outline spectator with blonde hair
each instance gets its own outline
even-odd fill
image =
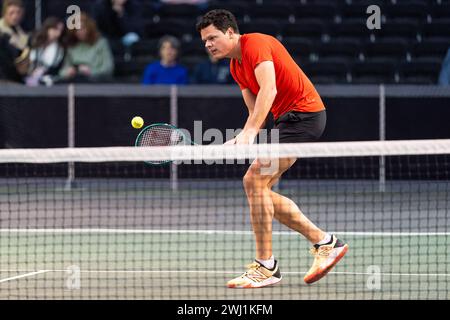
[[[23,76],[27,73],[29,64],[29,54],[30,50],[28,45],[29,37],[21,27],[20,24],[22,22],[24,15],[24,6],[22,0],[3,0],[2,17],[0,20],[0,35],[8,42],[10,46],[17,50],[20,54],[15,55],[14,60],[15,67],[18,73]]]
[[[107,40],[103,38],[97,28],[95,21],[85,13],[81,13],[81,25],[79,29],[68,30],[67,42],[68,48],[63,67],[59,74],[64,81],[77,82],[91,82],[108,81],[112,76],[114,68],[113,56],[109,46]]]

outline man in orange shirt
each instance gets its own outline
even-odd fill
[[[325,127],[326,117],[325,108],[319,95],[310,81],[298,66],[281,43],[269,35],[254,33],[240,35],[235,17],[227,10],[217,9],[206,13],[198,23],[197,28],[206,47],[215,58],[231,58],[230,66],[231,74],[240,87],[249,115],[242,131],[234,138],[226,143],[247,144],[253,143],[259,131],[265,124],[269,111],[273,114],[275,121],[274,129],[279,129],[279,143],[309,142],[316,141],[321,135]],[[304,278],[305,283],[313,283],[326,275],[347,252],[348,246],[336,237],[321,230],[305,217],[296,204],[291,200],[271,190],[282,174],[294,164],[295,158],[278,159],[278,170],[269,174],[264,169],[269,165],[258,159],[253,162],[244,177],[244,187],[249,204],[252,225],[256,241],[256,258],[244,274],[228,282],[227,286],[231,288],[255,288],[275,284],[281,280],[280,268],[272,253],[272,221],[274,217],[282,223],[306,237],[314,245],[311,251],[315,257],[313,265]]]

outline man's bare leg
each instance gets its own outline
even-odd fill
[[[275,170],[269,175],[266,166],[258,160],[254,161],[244,177],[244,186],[250,208],[251,220],[256,242],[256,259],[258,263],[251,265],[248,271],[241,276],[228,282],[228,287],[237,288],[261,287],[279,282],[281,277],[278,265],[272,254],[272,222],[274,217],[282,223],[305,236],[311,243],[316,244],[324,239],[327,234],[314,225],[300,210],[293,201],[271,190],[273,185],[285,171],[291,167],[296,159],[279,159]],[[328,272],[345,254],[347,250],[347,244],[334,248],[338,240],[334,235],[330,244],[322,246],[317,245],[317,252],[313,265],[304,278],[305,282],[310,283],[314,282],[325,276]],[[274,263],[273,268],[266,266],[268,262]]]
[[[328,273],[342,258],[346,253],[348,249],[348,245],[338,239],[333,235],[328,235],[316,226],[306,217],[292,200],[273,191],[272,190],[271,195],[274,208],[274,217],[279,221],[290,228],[302,234],[314,245],[313,250],[315,257],[313,264],[305,276],[304,281],[309,284],[318,281]],[[280,176],[274,176],[269,185],[270,189],[278,180]],[[326,243],[322,245],[318,245],[319,242]],[[295,163],[294,159],[291,164]]]
[[[313,244],[317,243],[322,240],[323,240],[326,234],[306,217],[295,203],[294,201],[274,191],[271,191],[271,196],[274,209],[274,218],[291,229],[300,233]],[[287,164],[282,167],[287,167],[286,171],[295,163],[296,159],[280,159]],[[275,177],[274,175],[269,183],[270,190],[276,182],[277,183],[283,172]]]

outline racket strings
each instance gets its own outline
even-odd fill
[[[138,143],[139,146],[173,146],[177,145],[184,144],[185,140],[183,134],[176,129],[165,126],[154,126],[145,131],[141,134],[140,139]],[[169,161],[152,161],[151,164],[163,164]]]
[[[171,146],[178,145],[182,143],[184,139],[181,133],[174,129],[165,127],[153,127],[145,132],[141,137],[140,146]]]

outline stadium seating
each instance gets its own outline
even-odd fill
[[[351,83],[358,83],[375,84],[382,83],[387,84],[396,83],[396,74],[395,63],[387,61],[372,61],[368,60],[363,62],[356,62],[351,68]]]
[[[432,59],[440,61],[444,59],[446,53],[449,47],[449,38],[435,38],[433,39],[424,39],[423,41],[415,43],[410,47],[409,51],[410,57],[413,61],[428,60]]]
[[[434,3],[431,5],[429,13],[430,17],[430,21],[436,22],[441,20],[442,18],[442,21],[448,21],[448,20],[450,16],[450,2],[446,2],[448,3],[440,4]]]
[[[367,15],[366,12],[369,5],[373,4],[372,2],[371,4],[365,3],[356,3],[358,4],[344,5],[342,6],[339,11],[339,17],[340,15],[342,21],[344,21],[350,19],[366,19]]]
[[[431,38],[444,37],[448,39],[450,39],[450,17],[448,21],[441,21],[428,24],[424,25],[422,33],[423,37],[427,38]]]
[[[428,11],[428,7],[425,1],[408,1],[406,2],[399,2],[395,4],[390,4],[383,6],[382,11],[382,15],[385,16],[387,21],[398,19],[408,19],[419,23],[423,23],[427,21]]]
[[[302,64],[301,66],[303,70],[313,82],[318,83],[332,84],[335,83],[344,83],[349,82],[348,73],[348,66],[345,61],[336,59],[336,61],[329,61],[311,62],[306,64]]]
[[[289,17],[292,13],[290,6],[287,5],[282,3],[268,5],[264,4],[260,5],[255,5],[251,7],[251,10],[249,10],[249,15],[251,22],[255,19],[275,19],[279,22],[283,23],[288,21]]]
[[[243,19],[244,17],[248,16],[252,9],[251,4],[247,1],[222,1],[224,2],[216,1],[212,1],[208,9],[225,9],[230,11],[234,14],[237,19]]]
[[[350,39],[334,39],[327,43],[320,43],[314,46],[314,49],[312,49],[312,52],[317,55],[318,60],[321,61],[332,60],[337,58],[344,59],[350,62],[356,61],[362,58],[362,46],[360,42],[356,40]]]
[[[399,82],[409,84],[436,84],[437,82],[438,74],[440,69],[441,63],[437,61],[422,61],[414,63],[406,62],[401,63],[399,67]]]
[[[363,53],[364,57],[373,60],[371,61],[377,60],[390,61],[396,63],[406,60],[407,54],[407,41],[400,39],[383,39],[373,42],[366,43],[364,46]]]
[[[161,17],[169,18],[174,17],[186,19],[191,19],[198,16],[202,16],[201,15],[203,11],[198,7],[194,5],[186,4],[182,4],[172,5],[164,4],[166,5],[162,5],[156,13]]]
[[[304,4],[300,3],[302,2],[297,2],[292,5],[293,12],[296,19],[297,20],[314,18],[312,19],[320,19],[324,21],[332,21],[336,17],[337,13],[337,7],[333,4],[333,0],[328,2],[320,3]]]
[[[241,33],[251,33],[256,32],[268,34],[277,37],[279,37],[283,28],[286,23],[282,24],[278,20],[274,19],[264,19],[259,18],[253,19],[247,23],[243,21],[239,21],[239,28]]]
[[[136,0],[140,5],[142,18],[145,22],[142,32],[143,39],[128,50],[124,49],[119,41],[111,40],[111,46],[116,59],[116,74],[121,81],[131,81],[140,78],[143,68],[141,64],[157,58],[158,52],[156,47],[158,39],[165,34],[173,34],[182,40],[181,60],[191,69],[194,63],[206,58],[204,48],[195,29],[196,20],[209,9],[224,8],[233,12],[238,20],[241,33],[261,32],[275,36],[287,47],[293,57],[313,80],[319,83],[435,83],[442,60],[450,45],[450,0],[342,0],[336,1],[314,0],[253,0],[237,1],[211,0],[207,6],[198,6],[186,4],[172,5],[162,4],[158,1]],[[66,8],[74,2],[70,0],[43,0],[42,17],[52,16],[67,17]],[[368,15],[366,11],[369,5],[379,5],[382,17],[381,29],[370,30],[366,25]],[[34,26],[34,0],[25,0],[28,12],[25,24],[29,31]],[[80,0],[76,3],[85,11],[91,12],[94,0]]]
[[[283,37],[296,37],[305,38],[318,41],[322,38],[325,33],[326,29],[326,25],[321,20],[315,19],[307,19],[292,23],[287,24],[283,27],[282,34]]]
[[[362,19],[347,19],[349,20],[343,20],[341,23],[337,23],[329,25],[327,31],[329,35],[333,38],[340,39],[354,39],[365,42],[370,39],[370,35],[374,32],[366,27],[366,21]]]
[[[314,51],[312,50],[314,41],[309,40],[304,38],[294,37],[284,37],[283,39],[283,43],[284,45],[294,58],[298,61],[309,61],[310,59],[310,54]]]
[[[371,32],[378,39],[385,39],[387,38],[398,39],[400,38],[406,40],[411,43],[417,41],[420,34],[420,27],[421,25],[416,22],[408,20],[396,20],[395,19],[383,23],[382,28],[378,30],[376,29]]]

